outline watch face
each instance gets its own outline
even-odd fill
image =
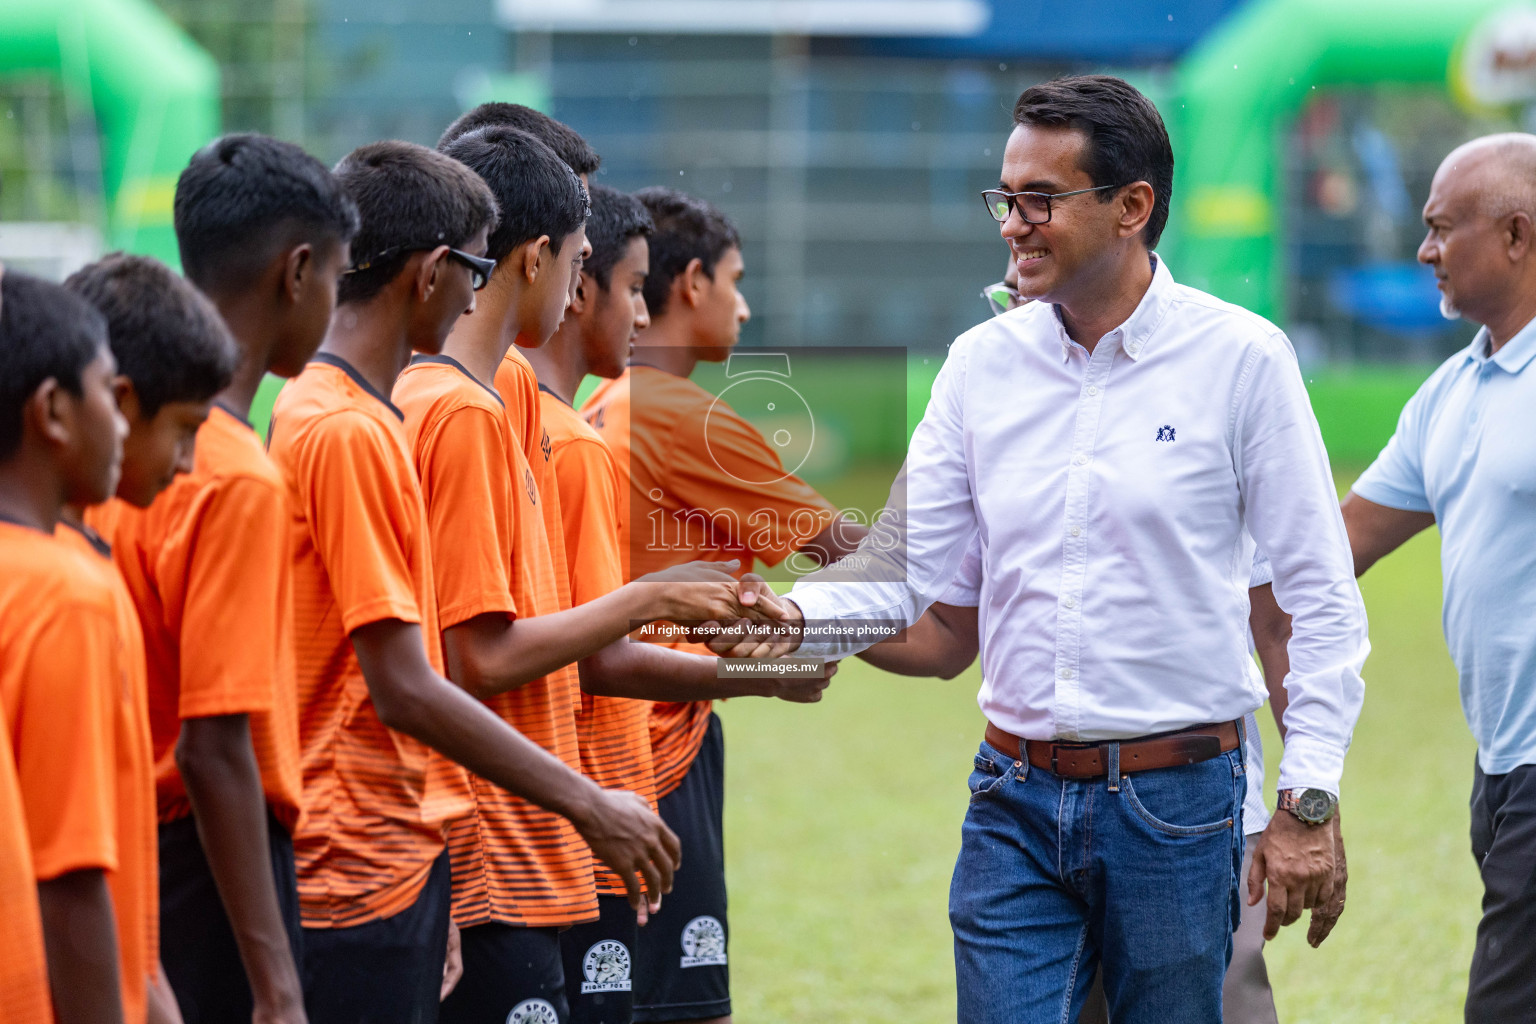
[[[1332,799],[1329,794],[1324,791],[1316,789],[1307,789],[1302,792],[1297,802],[1297,816],[1306,821],[1320,822],[1326,819],[1331,811]]]

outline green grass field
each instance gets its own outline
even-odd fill
[[[945,899],[966,800],[965,778],[984,724],[975,703],[978,669],[950,682],[899,679],[850,660],[819,706],[739,699],[721,706],[728,748],[727,845],[732,911],[732,962],[736,1017],[740,1022],[938,1022],[954,1019],[953,978]],[[1438,537],[1428,532],[1379,565],[1363,581],[1375,649],[1366,667],[1367,699],[1343,780],[1343,818],[1351,871],[1348,910],[1323,949],[1312,951],[1304,941],[1305,921],[1285,931],[1266,953],[1284,1023],[1458,1022],[1481,893],[1466,839],[1473,748],[1458,704],[1454,673],[1441,638]],[[1279,748],[1272,725],[1261,712],[1272,779]]]

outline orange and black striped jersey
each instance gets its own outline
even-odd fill
[[[149,719],[160,822],[188,817],[192,808],[174,759],[183,719],[246,713],[266,800],[276,818],[292,833],[299,822],[301,791],[292,632],[292,571],[287,532],[290,518],[282,475],[267,455],[257,434],[243,419],[217,405],[197,433],[193,471],[177,478],[148,509],[140,510],[117,499],[87,511],[87,520],[109,543],[143,622],[148,667]]]
[[[755,428],[700,385],[653,367],[632,364],[620,377],[602,384],[583,405],[582,413],[607,443],[627,484],[620,502],[620,541],[627,579],[693,560],[741,560],[740,573],[751,570],[755,558],[774,566],[834,520],[837,511],[808,484],[785,471],[778,455]],[[658,798],[678,787],[699,749],[708,723],[711,702],[655,703],[650,724]],[[679,644],[681,648],[707,654],[703,647]]]
[[[122,686],[114,686],[111,701],[115,769],[114,794],[118,868],[107,873],[118,933],[119,973],[125,1022],[142,1024],[147,1018],[148,982],[159,966],[158,845],[153,767],[148,719],[144,639],[133,599],[113,560],[110,547],[93,531],[60,521],[55,536],[76,550],[113,597],[116,640],[120,655]]]
[[[507,417],[532,469],[540,500],[540,507],[557,577],[557,592],[562,610],[572,606],[562,533],[563,523],[561,500],[552,465],[552,441],[542,418],[539,387],[535,371],[515,345],[508,350],[495,374],[494,385],[505,406]]]
[[[427,505],[442,626],[448,628],[483,614],[532,617],[562,610],[551,549],[540,508],[543,496],[499,395],[446,355],[416,358],[398,380],[392,395],[405,414],[409,443]],[[536,927],[567,925],[597,916],[591,853],[568,821],[474,777],[475,814],[450,828],[455,921],[463,928],[487,922]],[[574,664],[485,701],[498,715],[574,769],[579,769],[575,721],[580,684]]]
[[[443,671],[427,515],[409,452],[401,413],[345,361],[323,352],[278,394],[269,446],[287,484],[293,576],[295,652],[304,812],[294,843],[303,920],[307,927],[348,927],[395,915],[413,904],[445,842],[445,825],[470,813],[470,792],[464,770],[418,741],[389,729],[380,721],[349,636],[358,627],[390,619],[420,625],[428,663]]]
[[[564,538],[573,604],[580,605],[603,596],[623,585],[618,536],[618,503],[620,478],[607,445],[591,426],[559,397],[546,390],[541,391],[543,421],[552,443],[552,462],[561,500]],[[655,807],[655,783],[648,725],[651,701],[591,695],[583,691],[577,725],[582,771],[604,788],[628,790],[645,797]],[[599,893],[624,896],[626,889],[618,875],[599,863],[596,868]]]
[[[115,871],[119,865],[116,802],[116,748],[113,710],[127,688],[113,597],[96,567],[65,540],[9,521],[0,525],[0,684],[0,884],[0,1020],[50,1023],[52,1011],[36,884],[80,870]]]

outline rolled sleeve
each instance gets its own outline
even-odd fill
[[[1284,683],[1290,699],[1285,714],[1287,739],[1279,773],[1278,788],[1309,787],[1338,794],[1344,756],[1363,704],[1364,686],[1361,671],[1369,650],[1365,610],[1353,572],[1353,561],[1326,454],[1295,359],[1282,335],[1256,349],[1244,384],[1238,391],[1234,438],[1247,527],[1273,567],[1275,600],[1293,617],[1289,651],[1291,669]]]
[[[965,457],[963,409],[966,341],[957,341],[936,380],[927,412],[913,435],[906,462],[886,508],[853,557],[803,579],[790,593],[808,623],[835,621],[848,625],[878,621],[908,627],[948,589],[978,528]],[[799,651],[806,656],[845,658],[875,644],[882,636],[862,635],[856,630],[833,639],[809,637]]]

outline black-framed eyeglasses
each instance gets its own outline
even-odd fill
[[[1002,281],[984,287],[980,294],[988,303],[994,315],[999,315],[1017,307],[1029,301],[1019,294],[1016,288]]]
[[[453,247],[447,247],[447,254],[470,270],[472,287],[476,291],[483,289],[486,285],[497,264],[496,260],[478,256]],[[344,273],[351,274],[366,270],[394,256],[416,252],[434,250],[437,245],[409,245],[391,247],[361,262],[355,263]]]
[[[1106,185],[1090,188],[1058,193],[1028,192],[1008,192],[1000,189],[986,190],[981,193],[991,217],[998,223],[1005,223],[1015,208],[1026,223],[1035,224],[1048,223],[1051,219],[1053,200],[1094,192],[1122,188],[1126,185]]]

